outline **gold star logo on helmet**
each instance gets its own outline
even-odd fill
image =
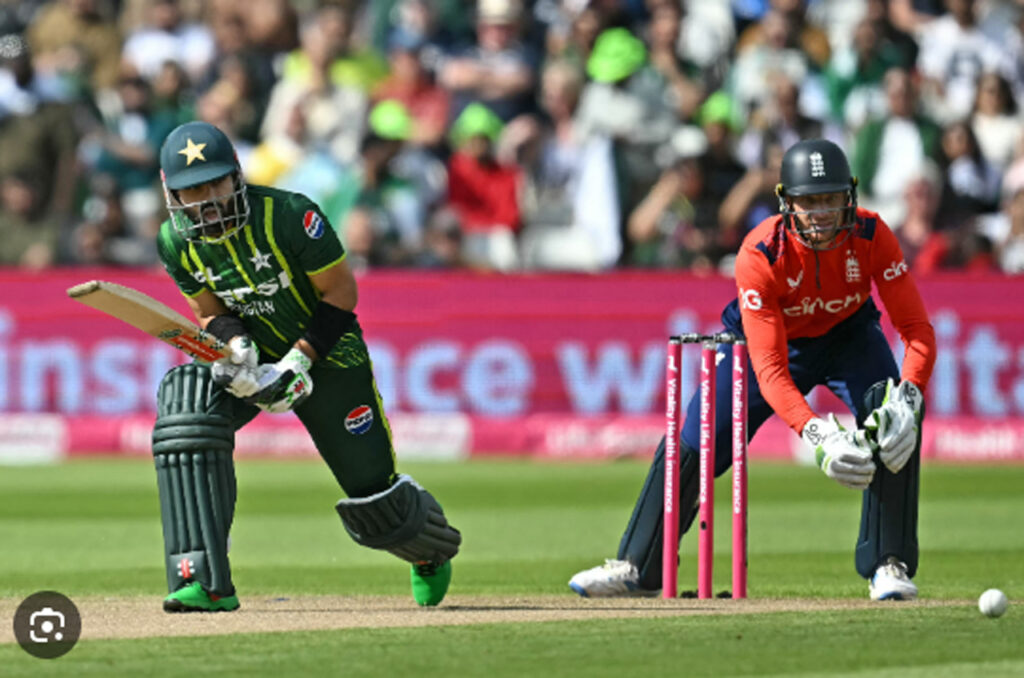
[[[203,161],[207,161],[202,152],[207,144],[205,143],[195,144],[190,136],[187,140],[187,146],[178,151],[178,153],[186,156],[187,161],[185,166],[190,166],[194,160],[198,159]]]

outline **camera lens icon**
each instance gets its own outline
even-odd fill
[[[63,630],[66,622],[64,614],[50,607],[45,607],[30,614],[29,631],[29,637],[32,642],[41,643],[64,640]]]
[[[75,605],[69,598],[55,591],[41,591],[30,596],[21,603],[16,611],[13,626],[18,643],[27,652],[36,657],[46,659],[59,657],[70,651],[77,642],[81,633],[81,617]]]

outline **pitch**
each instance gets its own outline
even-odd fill
[[[0,616],[9,620],[19,600],[40,589],[56,589],[76,600],[83,612],[83,639],[67,656],[49,662],[32,658],[14,644],[8,621],[0,629],[0,661],[4,675],[205,675],[319,675],[341,671],[349,675],[624,676],[686,667],[686,675],[1021,675],[1024,671],[1021,653],[1024,539],[1017,517],[1024,514],[1024,468],[924,466],[921,513],[921,601],[909,604],[869,603],[866,584],[853,572],[852,547],[858,520],[858,495],[828,482],[817,469],[753,462],[750,471],[750,600],[590,601],[576,597],[565,585],[572,573],[612,555],[647,465],[642,461],[573,464],[514,461],[400,465],[446,496],[445,508],[467,539],[455,562],[451,593],[439,609],[418,609],[408,592],[407,571],[399,561],[352,545],[332,509],[337,486],[319,461],[239,460],[239,501],[231,551],[242,609],[232,614],[169,616],[159,611],[164,585],[154,470],[150,461],[105,458],[45,467],[3,468],[0,474]],[[998,586],[1011,598],[1011,610],[998,620],[982,617],[974,604],[981,590]],[[679,576],[681,589],[696,586],[696,545],[691,534],[685,542]],[[729,533],[718,532],[715,591],[728,588]]]

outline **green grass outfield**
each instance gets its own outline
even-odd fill
[[[924,599],[952,601],[944,606],[882,604],[866,609],[833,609],[730,615],[683,615],[674,617],[242,634],[226,636],[81,641],[69,655],[53,661],[32,659],[14,644],[0,644],[0,675],[163,675],[532,676],[643,676],[659,670],[682,676],[1024,676],[1024,605],[1014,603],[1001,619],[982,618],[973,603],[984,588],[1001,587],[1014,602],[1024,598],[1024,467],[926,466],[922,480],[919,586]],[[435,492],[466,540],[455,564],[451,596],[547,596],[576,600],[565,584],[573,572],[612,556],[647,467],[644,462],[568,463],[488,461],[457,464],[405,464],[402,468]],[[154,472],[148,460],[97,459],[47,467],[0,467],[0,598],[10,603],[41,589],[55,589],[77,599],[136,595],[158,607],[165,588]],[[243,607],[248,596],[355,595],[408,596],[407,568],[391,556],[357,547],[348,539],[332,507],[340,495],[326,467],[317,461],[242,460],[238,465],[239,501],[232,537],[232,564]],[[750,597],[866,599],[868,585],[853,571],[853,547],[859,520],[859,495],[835,484],[814,468],[754,463],[750,473]],[[729,566],[728,485],[724,477],[717,486],[719,509],[716,589],[727,588]],[[685,588],[695,584],[695,539],[685,539],[679,580]]]

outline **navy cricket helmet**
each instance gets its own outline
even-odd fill
[[[173,226],[184,239],[192,241],[220,242],[236,232],[248,219],[250,212],[241,168],[234,147],[226,135],[214,125],[199,120],[180,125],[169,133],[160,150],[160,167],[166,202]],[[219,181],[231,175],[231,189],[216,195],[205,195],[191,202],[181,201],[180,191]]]
[[[840,231],[846,231],[847,238],[855,223],[857,203],[857,180],[852,175],[845,153],[833,142],[823,139],[811,139],[798,142],[788,149],[783,157],[780,173],[780,181],[776,188],[780,211],[783,215],[785,224],[804,245],[816,249],[833,249],[845,242],[846,237],[839,238]],[[842,206],[797,211],[793,210],[793,199],[840,192],[846,196]],[[823,247],[816,244],[808,236],[815,233],[831,233],[834,237]]]

